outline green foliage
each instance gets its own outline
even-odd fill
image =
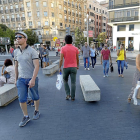
[[[24,30],[25,34],[26,33],[28,37],[27,44],[32,45],[33,45],[38,42],[38,38],[35,32],[34,32],[30,29]]]
[[[4,31],[5,31],[9,28],[4,24],[0,24],[1,29]]]
[[[99,42],[97,43],[106,43],[106,37],[107,39],[106,32],[103,32],[99,34],[96,40]]]

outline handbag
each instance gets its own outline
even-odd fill
[[[113,63],[111,63],[110,66],[110,72],[114,72]]]

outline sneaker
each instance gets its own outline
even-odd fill
[[[88,67],[87,70],[90,70]]]
[[[29,99],[27,102],[27,105],[30,105],[31,103],[31,101]]]
[[[83,69],[86,70],[86,69],[87,68]]]
[[[71,97],[71,101],[74,101],[75,99],[75,97]]]
[[[105,76],[108,77],[108,75]]]
[[[102,77],[107,77],[105,75]]]
[[[94,67],[93,68],[94,70]]]
[[[66,98],[66,100],[69,100],[70,96],[71,95],[67,95]]]
[[[34,107],[35,105],[34,106],[34,102],[35,101],[31,102],[31,106]]]
[[[36,111],[34,111],[33,120],[35,120],[39,119],[40,115],[39,111],[34,110]]]
[[[26,125],[30,120],[29,116],[27,117],[24,116],[22,120],[19,124],[20,127],[22,127]]]

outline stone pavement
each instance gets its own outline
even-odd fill
[[[131,88],[132,79],[135,68],[135,66],[129,65],[129,69],[124,71],[124,78],[117,77],[117,66],[114,62],[114,73],[109,73],[109,78],[103,78],[102,65],[97,65],[94,70],[85,71],[82,65],[77,73],[76,92],[76,99],[74,102],[65,100],[65,95],[64,86],[59,92],[55,86],[57,73],[50,77],[44,76],[40,68],[39,75],[39,82],[40,104],[40,111],[41,115],[39,120],[31,120],[25,127],[21,128],[18,125],[21,120],[23,116],[17,99],[6,107],[0,107],[0,140],[58,140],[139,140],[140,138],[139,134],[140,126],[140,107],[132,104],[127,104],[127,98]],[[79,81],[79,75],[85,75],[89,73],[101,90],[101,101],[97,102],[85,102],[83,96]],[[29,116],[32,118],[34,107],[28,106]]]

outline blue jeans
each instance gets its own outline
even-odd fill
[[[121,68],[121,74],[123,74],[124,66],[125,61],[123,60],[117,60],[118,68],[118,74],[120,74],[120,66]]]
[[[96,63],[96,57],[91,57],[92,65],[93,69]]]
[[[84,62],[84,66],[86,69],[86,59],[88,61],[88,65],[87,68],[89,68],[90,60],[90,58],[88,57],[83,57]]]
[[[104,75],[108,75],[109,67],[109,60],[103,60],[103,71]]]
[[[18,96],[20,98],[18,98],[20,103],[24,103],[27,102],[28,93],[28,89],[29,85],[28,86],[30,79],[31,81],[31,78],[27,79],[21,78],[20,77],[17,81]],[[36,78],[35,82],[35,86],[31,88],[30,87],[31,95],[32,100],[36,100],[35,101],[39,100],[38,87],[38,78]]]

